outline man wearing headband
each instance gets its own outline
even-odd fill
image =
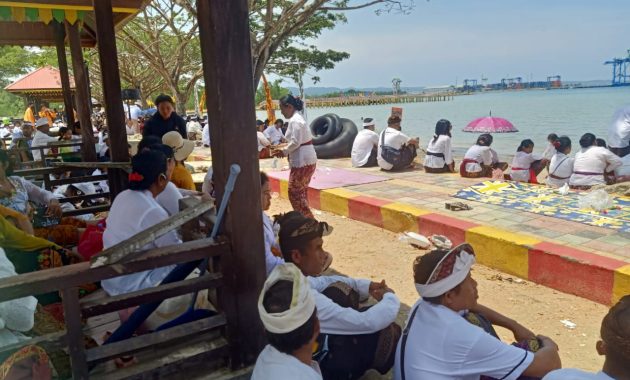
[[[481,376],[499,379],[515,380],[521,376],[540,377],[561,366],[557,345],[550,338],[535,335],[515,321],[477,303],[478,296],[477,285],[471,275],[471,268],[475,261],[474,249],[468,244],[463,244],[451,250],[435,250],[415,260],[413,269],[416,288],[422,298],[414,305],[396,352],[395,380],[431,379],[436,380],[479,380]],[[518,347],[504,343],[485,330],[489,327],[466,319],[469,311],[477,314],[491,329],[491,324],[501,326],[512,331],[517,341],[534,341],[537,350],[535,354]]]
[[[396,343],[400,335],[400,327],[394,323],[400,307],[400,302],[384,282],[378,283],[365,279],[354,279],[341,276],[319,276],[325,264],[327,253],[323,248],[323,236],[330,234],[332,228],[325,224],[304,216],[298,212],[291,212],[280,216],[276,219],[280,226],[279,237],[280,247],[285,261],[294,263],[308,279],[314,292],[314,296],[321,328],[321,334],[317,340],[318,346],[314,356],[319,363],[324,378],[357,379],[370,369],[374,369],[384,374],[390,370],[393,364]],[[380,302],[368,308],[360,308],[359,301],[367,300],[370,295]]]
[[[375,130],[375,121],[371,118],[365,118],[363,121],[363,130],[359,132],[354,141],[351,153],[352,163],[353,167],[372,167],[377,165],[377,158],[379,137]]]
[[[286,379],[321,380],[322,376],[317,362],[312,360],[313,347],[319,334],[319,324],[315,302],[310,285],[299,269],[294,264],[282,264],[275,267],[266,281],[258,301],[258,310],[265,329],[269,344],[265,347],[258,357],[251,380]]]
[[[605,356],[605,361],[603,366],[603,370],[597,373],[589,373],[573,369],[564,369],[552,372],[543,379],[546,380],[630,380],[630,295],[626,295],[615,305],[610,309],[607,315],[603,319],[600,332],[601,336],[601,340],[597,342],[596,348],[599,355]]]

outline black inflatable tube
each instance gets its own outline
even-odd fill
[[[358,133],[357,127],[350,119],[341,118],[341,131],[337,138],[324,144],[314,146],[318,157],[323,159],[330,158],[350,157],[353,143]]]
[[[338,116],[334,114],[326,114],[315,119],[310,125],[310,129],[313,136],[313,144],[316,145],[324,144],[332,140],[338,133],[338,131],[341,127],[341,122]]]

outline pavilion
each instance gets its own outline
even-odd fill
[[[61,78],[61,74],[59,70],[50,66],[44,66],[18,79],[5,87],[6,91],[24,98],[27,103],[34,103],[36,112],[43,103],[56,102],[54,103],[64,102],[64,97]],[[69,76],[70,93],[74,98],[75,90],[74,76]]]

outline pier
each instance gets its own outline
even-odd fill
[[[358,96],[340,97],[318,98],[306,98],[306,107],[311,108],[343,107],[346,106],[360,106],[386,104],[429,102],[449,101],[453,99],[455,94],[451,92],[446,93],[418,94],[390,95]],[[266,110],[266,102],[259,103],[257,108],[260,110]],[[273,100],[273,105],[274,109],[279,109],[277,100]]]

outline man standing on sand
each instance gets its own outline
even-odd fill
[[[609,150],[618,156],[623,157],[630,154],[630,105],[626,105],[615,112],[611,123],[608,130],[608,142]]]
[[[36,121],[33,109],[34,108],[34,104],[33,103],[29,103],[26,110],[25,111],[23,118],[24,121],[27,122],[32,123],[30,124],[34,125]]]

